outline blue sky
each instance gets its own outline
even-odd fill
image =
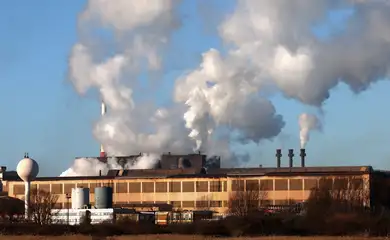
[[[100,112],[98,99],[92,96],[82,97],[78,96],[67,79],[67,59],[72,45],[77,41],[76,28],[77,14],[84,8],[85,1],[53,0],[28,1],[16,0],[0,0],[0,110],[1,115],[0,134],[0,164],[13,169],[27,150],[40,164],[40,176],[57,175],[67,169],[75,156],[98,156],[99,145],[92,136],[92,125],[98,118]],[[322,118],[324,122],[323,132],[313,134],[308,145],[307,165],[372,165],[377,168],[389,168],[390,152],[388,145],[390,141],[390,130],[387,126],[390,121],[390,113],[384,109],[385,103],[390,102],[390,81],[383,81],[374,85],[367,91],[356,96],[343,84],[332,90],[332,97],[326,101]],[[191,69],[199,63],[200,53],[211,47],[221,48],[221,44],[219,39],[211,34],[196,18],[196,2],[188,0],[183,5],[181,11],[186,14],[185,27],[175,34],[174,39],[180,49],[186,49],[192,53],[187,59],[173,59],[168,65],[173,66],[164,75],[163,91],[156,99],[162,104],[169,103],[173,80],[185,69]],[[279,96],[274,96],[272,99],[279,113],[283,115],[287,124],[284,130],[285,140],[266,141],[259,146],[251,145],[240,150],[249,151],[254,160],[248,166],[259,165],[274,166],[274,149],[282,145],[285,148],[299,148],[298,128],[297,117],[304,111],[315,112],[315,110]],[[232,1],[220,0],[215,3],[220,12],[232,10]],[[324,27],[317,32],[323,35],[328,28]],[[197,43],[192,42],[196,37]],[[330,18],[335,20],[337,16]]]

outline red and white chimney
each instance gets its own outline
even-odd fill
[[[106,106],[103,100],[101,103],[101,114],[103,117],[106,113]],[[101,144],[100,147],[100,157],[105,157],[107,156],[103,146],[103,144]]]

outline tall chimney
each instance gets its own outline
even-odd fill
[[[301,167],[305,167],[305,160],[306,154],[305,149],[300,149],[301,164]]]
[[[294,152],[293,154],[294,150],[293,149],[289,149],[288,152],[289,163],[289,167],[292,168],[293,166],[293,162]]]
[[[101,103],[101,116],[104,116],[106,113],[106,106],[103,100]],[[100,147],[100,157],[105,157],[107,156],[104,149],[103,144],[101,144]]]
[[[277,168],[280,168],[281,166],[281,161],[282,153],[281,149],[276,149],[276,153],[275,157],[276,155],[277,164]]]

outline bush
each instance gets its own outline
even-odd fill
[[[267,216],[262,215],[242,217],[229,217],[220,221],[197,221],[193,223],[181,224],[173,224],[166,226],[159,226],[152,223],[139,223],[129,220],[122,220],[115,223],[107,223],[95,225],[85,223],[78,226],[60,225],[41,225],[30,223],[6,223],[0,224],[0,235],[41,235],[52,236],[74,234],[79,234],[99,236],[104,236],[140,234],[192,234],[222,236],[234,236],[273,235],[345,235],[368,234],[372,236],[387,236],[390,232],[390,213],[380,215],[358,214],[336,214],[328,215],[316,219],[309,217],[279,215]]]

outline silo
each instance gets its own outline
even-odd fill
[[[89,205],[89,195],[90,193],[89,188],[72,188],[71,197],[72,210],[73,209],[80,209],[84,208],[85,205]]]
[[[95,207],[99,209],[101,209],[112,208],[113,204],[113,191],[111,187],[97,187],[99,188],[95,188]]]

